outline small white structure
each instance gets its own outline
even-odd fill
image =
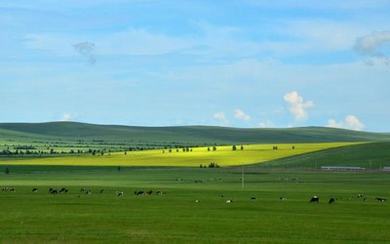
[[[366,168],[361,167],[347,166],[321,166],[322,171],[323,170],[332,171],[362,171],[366,169]]]
[[[384,166],[383,171],[388,172],[390,172],[390,167],[385,167]]]

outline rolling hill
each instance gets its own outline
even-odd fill
[[[390,168],[390,142],[375,142],[373,143],[366,143],[362,144],[348,145],[341,147],[333,148],[291,156],[270,161],[265,164],[252,165],[255,167],[274,167],[297,168],[318,168],[322,166],[355,166],[374,169],[380,169],[386,166]]]
[[[94,141],[103,141],[107,143],[142,144],[188,144],[193,145],[197,144],[201,145],[210,144],[233,144],[276,143],[343,142],[366,141],[379,141],[390,140],[390,134],[352,131],[348,130],[322,127],[310,127],[279,129],[241,128],[235,128],[208,126],[188,126],[166,127],[145,127],[110,125],[101,125],[70,122],[51,122],[47,123],[0,123],[0,140],[21,140],[25,141],[34,140],[56,140],[73,141],[77,140]]]

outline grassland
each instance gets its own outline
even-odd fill
[[[272,168],[276,167],[291,168],[318,168],[322,166],[355,166],[370,169],[380,169],[386,166],[390,167],[390,142],[376,142],[374,143],[369,143],[349,145],[342,147],[332,148],[327,150],[317,151],[277,159],[267,162],[267,164],[259,164],[253,167],[268,167]]]
[[[390,174],[376,170],[357,173],[325,172],[315,169],[322,165],[361,166],[376,169],[387,165],[390,155],[389,135],[324,128],[266,129],[243,129],[212,127],[171,127],[159,128],[93,125],[76,123],[46,123],[42,124],[0,124],[0,187],[13,187],[15,192],[0,192],[0,242],[43,243],[47,242],[88,243],[93,242],[116,243],[343,243],[390,243],[390,204],[376,201],[376,197],[390,198]],[[150,195],[136,196],[132,193],[138,190],[164,191],[164,195]],[[48,193],[48,188],[69,188],[68,193],[54,195]],[[200,164],[207,166],[211,162],[216,162],[222,168],[199,168]],[[320,204],[311,204],[307,201],[314,195],[320,196]],[[243,166],[246,187],[242,188],[242,168],[233,166]],[[82,187],[93,191],[89,196],[79,191]],[[335,204],[330,205],[326,201],[332,197],[337,199]],[[124,192],[124,197],[117,197],[117,191]],[[356,197],[360,194],[364,194],[365,201]],[[232,144],[238,145],[237,150],[232,151]],[[244,150],[240,150],[240,144],[244,144]],[[32,188],[38,188],[38,192],[32,192]],[[227,205],[227,199],[234,201]]]
[[[260,170],[246,175],[246,188],[241,190],[241,174],[227,168],[213,169],[171,168],[122,168],[121,172],[114,167],[85,167],[13,166],[9,175],[0,174],[0,186],[15,186],[16,192],[0,192],[0,242],[33,242],[37,243],[50,242],[105,242],[114,243],[125,242],[148,243],[338,243],[385,243],[390,241],[390,204],[375,201],[375,196],[389,197],[390,174],[378,173],[355,174],[351,173],[323,173],[292,171],[286,172]],[[132,193],[136,190],[160,190],[167,193],[162,196],[155,195],[137,197]],[[48,187],[69,187],[69,193],[58,195],[47,194]],[[320,204],[309,204],[308,199],[317,194],[320,198]],[[80,194],[81,186],[93,190],[91,195]],[[331,197],[337,197],[336,203],[330,206],[326,201]],[[124,191],[124,198],[116,197],[115,191]],[[367,200],[357,199],[357,194],[364,194]],[[36,186],[39,190],[36,194],[30,190]],[[228,199],[234,200],[231,204],[224,203]],[[288,199],[284,201],[278,200],[282,196]],[[103,194],[99,194],[100,188],[105,190]]]
[[[116,152],[100,156],[82,155],[70,156],[19,158],[4,158],[0,159],[0,164],[7,165],[64,165],[87,166],[174,166],[197,167],[201,165],[208,165],[212,162],[216,162],[220,166],[234,166],[265,162],[281,158],[334,148],[350,145],[355,145],[358,143],[346,142],[335,142],[331,143],[311,143],[289,144],[277,144],[278,150],[273,150],[274,144],[266,144],[244,145],[244,150],[240,150],[239,146],[236,151],[232,151],[232,146],[218,146],[216,151],[212,151],[212,147],[204,147],[192,148],[190,152],[183,152],[182,149],[166,149],[123,152]]]
[[[179,145],[188,145],[239,144],[293,143],[369,141],[390,140],[390,134],[353,131],[331,128],[313,127],[278,129],[244,128],[235,128],[204,126],[155,127],[141,127],[109,125],[99,125],[69,122],[52,122],[50,123],[0,123],[0,141],[6,140],[10,142],[39,143],[48,144],[59,143],[57,144],[94,145],[104,145],[110,147],[149,146],[148,147],[166,145],[170,146]]]

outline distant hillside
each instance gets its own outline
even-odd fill
[[[318,127],[290,128],[284,129],[235,128],[204,126],[155,127],[117,126],[119,125],[100,125],[70,122],[51,122],[49,123],[0,123],[0,139],[27,140],[66,140],[70,141],[77,140],[101,140],[107,143],[135,143],[142,144],[155,143],[168,144],[172,143],[193,144],[210,144],[214,143],[223,144],[229,144],[238,143],[242,144],[261,143],[317,142],[360,141],[377,141],[390,140],[390,134],[352,131],[341,129]]]
[[[276,160],[260,164],[253,167],[275,167],[298,168],[318,168],[322,166],[354,166],[377,169],[386,166],[390,167],[390,142],[377,142],[373,143],[370,143],[346,146],[309,153]]]

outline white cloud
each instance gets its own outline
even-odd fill
[[[222,112],[218,112],[214,114],[213,117],[216,120],[221,123],[225,125],[228,125],[229,123],[229,122],[226,117],[224,113]]]
[[[340,128],[355,130],[359,130],[357,131],[364,130],[365,126],[360,120],[357,116],[353,115],[349,115],[345,117],[343,121],[337,121],[334,119],[329,119],[328,122],[327,127]]]
[[[275,127],[272,121],[268,120],[264,120],[266,121],[260,121],[262,122],[258,123],[258,127],[263,128],[271,128]]]
[[[287,102],[289,106],[289,110],[296,120],[304,119],[307,118],[308,114],[307,115],[307,110],[313,107],[314,103],[311,101],[305,101],[303,97],[299,95],[300,94],[296,91],[292,91],[286,94],[285,94],[284,98],[285,102]]]
[[[74,116],[70,113],[64,113],[62,116],[61,121],[72,121],[74,118]]]
[[[242,110],[240,109],[236,109],[234,112],[234,117],[237,119],[245,121],[248,121],[252,118]]]
[[[365,63],[371,65],[378,63],[387,64],[385,65],[390,65],[390,57],[388,54],[381,50],[381,48],[388,44],[390,45],[390,31],[383,31],[381,32],[374,32],[368,35],[363,36],[357,39],[355,45],[355,50],[359,53],[370,58]]]

